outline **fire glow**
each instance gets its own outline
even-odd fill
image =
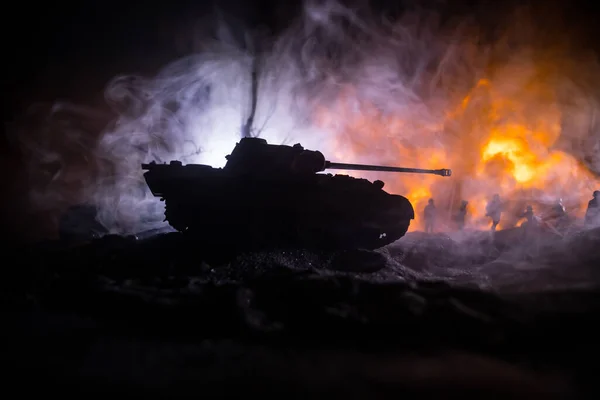
[[[486,202],[496,193],[509,200],[521,199],[526,203],[545,203],[549,205],[562,198],[571,215],[581,218],[592,189],[600,186],[600,180],[572,156],[561,150],[553,150],[561,133],[559,108],[533,103],[537,93],[530,93],[524,98],[503,96],[495,91],[490,80],[480,80],[472,92],[460,101],[459,112],[448,113],[447,118],[463,126],[458,138],[442,131],[449,121],[445,121],[439,126],[416,126],[392,115],[384,115],[368,105],[365,112],[356,113],[356,108],[347,107],[348,99],[342,100],[347,106],[320,110],[317,121],[324,129],[337,130],[333,146],[335,158],[345,162],[355,162],[366,157],[373,157],[381,163],[420,168],[452,168],[454,172],[453,181],[446,181],[436,176],[346,172],[355,176],[384,180],[388,191],[405,195],[414,204],[417,217],[410,230],[423,230],[422,211],[429,198],[434,198],[442,208],[439,230],[452,229],[450,221],[452,214],[463,199],[469,201],[469,227],[473,229],[487,229],[491,223],[485,215]],[[480,101],[483,93],[488,102],[483,108],[479,102],[475,115],[470,109],[472,102]],[[499,226],[505,228],[518,223],[519,217],[507,217]],[[469,118],[468,127],[461,123],[461,118]],[[422,143],[437,143],[437,146],[423,146]],[[536,108],[539,112],[531,113],[525,112]]]
[[[30,195],[34,208],[58,216],[72,202],[96,204],[101,222],[113,232],[132,233],[164,225],[164,207],[143,186],[141,163],[178,161],[222,167],[240,136],[240,128],[249,116],[253,59],[260,58],[258,101],[254,122],[255,134],[274,144],[301,144],[307,149],[322,151],[329,161],[432,169],[451,168],[453,176],[347,171],[334,172],[383,181],[387,192],[404,195],[413,203],[417,214],[410,230],[423,230],[422,212],[429,198],[434,198],[440,215],[438,230],[453,230],[451,218],[463,199],[469,201],[467,228],[488,229],[491,221],[484,215],[487,201],[496,193],[511,204],[502,217],[499,229],[519,225],[517,214],[530,204],[537,213],[560,198],[571,215],[581,218],[593,190],[600,189],[600,182],[588,168],[600,169],[596,118],[600,103],[595,94],[600,86],[600,66],[595,57],[575,57],[559,36],[547,45],[547,31],[536,37],[536,12],[515,12],[488,41],[481,41],[485,29],[460,23],[441,24],[437,10],[410,11],[391,23],[367,10],[358,12],[333,1],[307,1],[299,20],[261,47],[261,55],[251,54],[245,45],[233,41],[228,25],[218,23],[204,48],[166,66],[154,78],[119,76],[107,84],[105,97],[118,116],[93,143],[81,150],[80,137],[91,136],[57,121],[53,137],[26,127],[19,140],[25,150],[31,182]],[[55,162],[49,172],[39,153]],[[50,118],[41,119],[45,127]],[[70,153],[82,155],[75,160]]]

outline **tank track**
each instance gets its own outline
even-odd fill
[[[221,246],[236,247],[252,250],[263,250],[269,248],[299,248],[321,250],[336,250],[361,249],[374,250],[390,244],[404,236],[410,227],[410,219],[400,220],[390,228],[389,223],[384,223],[380,226],[365,226],[359,227],[354,223],[350,226],[337,226],[326,229],[321,226],[311,226],[298,219],[291,220],[270,218],[267,223],[269,229],[260,229],[265,223],[262,216],[245,216],[243,224],[230,222],[241,220],[236,218],[223,219],[222,223],[217,222],[214,215],[207,213],[203,215],[196,210],[193,204],[187,204],[170,200],[165,202],[165,213],[166,221],[175,229],[197,240],[200,246],[207,248]],[[383,221],[390,219],[382,216]],[[210,217],[210,221],[205,220]]]

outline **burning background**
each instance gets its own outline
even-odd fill
[[[386,190],[408,196],[420,214],[410,229],[422,229],[420,213],[431,196],[449,218],[462,199],[469,200],[471,228],[486,228],[485,202],[498,192],[516,213],[532,203],[537,211],[561,198],[569,211],[581,218],[592,191],[600,188],[600,139],[596,120],[600,65],[582,37],[567,21],[566,11],[547,3],[493,8],[472,3],[459,5],[444,1],[406,2],[399,8],[381,13],[381,3],[328,1],[304,1],[298,10],[289,4],[286,16],[270,5],[268,18],[281,21],[270,30],[255,28],[257,21],[235,19],[231,13],[216,12],[205,18],[190,17],[190,28],[181,28],[171,54],[175,60],[165,66],[151,65],[144,74],[118,75],[105,84],[105,98],[95,106],[91,96],[58,103],[52,94],[49,103],[39,103],[24,95],[28,109],[7,127],[9,142],[25,164],[15,181],[26,189],[28,209],[37,225],[46,220],[45,236],[55,231],[57,218],[71,204],[88,203],[100,207],[99,220],[113,233],[132,233],[164,225],[163,204],[151,196],[142,177],[141,162],[180,160],[186,163],[207,163],[219,168],[235,144],[250,110],[251,66],[259,60],[259,88],[254,133],[273,143],[302,144],[307,148],[321,150],[331,161],[452,169],[454,177],[357,173],[351,175],[386,181]],[[519,219],[506,214],[500,228],[517,225]],[[238,11],[253,16],[266,12],[264,4],[253,12]]]
[[[550,2],[420,1],[391,6],[384,1],[318,1],[288,2],[219,0],[219,10],[199,2],[132,5],[105,0],[94,5],[22,4],[29,9],[12,25],[2,25],[7,70],[3,75],[5,135],[0,142],[4,215],[11,238],[40,239],[55,236],[60,215],[73,203],[98,205],[101,222],[114,233],[131,233],[163,225],[163,204],[149,194],[142,177],[141,162],[174,160],[222,166],[249,114],[251,67],[258,59],[260,80],[255,132],[274,143],[300,144],[321,151],[332,161],[453,169],[453,176],[351,173],[386,182],[388,191],[408,195],[419,213],[411,230],[422,230],[421,212],[429,196],[435,198],[445,220],[463,199],[470,201],[470,229],[488,229],[483,206],[495,192],[508,201],[501,228],[520,223],[509,215],[531,203],[539,213],[561,196],[569,212],[580,218],[600,173],[598,125],[598,25],[596,14],[571,1],[567,7]],[[29,387],[107,393],[134,393],[149,398],[188,394],[277,394],[330,399],[333,392],[345,399],[407,397],[424,398],[477,393],[515,398],[581,398],[563,391],[597,392],[597,377],[588,366],[597,361],[600,307],[597,293],[600,228],[568,235],[521,235],[522,231],[456,236],[413,233],[379,251],[321,254],[301,250],[253,252],[223,262],[177,235],[165,234],[139,240],[113,235],[76,246],[61,242],[8,245],[1,283],[5,318],[3,358],[8,382],[16,382],[21,393]]]

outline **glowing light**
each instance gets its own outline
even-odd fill
[[[515,138],[494,138],[483,148],[482,158],[484,162],[489,160],[499,155],[507,158],[512,164],[512,174],[519,183],[524,183],[531,182],[536,176],[536,169],[534,164],[536,161],[534,156],[527,150],[526,145],[523,141]]]
[[[493,44],[470,32],[471,22],[451,33],[438,24],[440,15],[408,14],[393,25],[358,15],[340,5],[325,1],[312,4],[300,20],[274,42],[273,52],[262,49],[255,128],[261,131],[260,136],[275,144],[301,143],[305,148],[321,150],[330,161],[454,170],[451,179],[430,175],[346,171],[353,176],[384,180],[386,190],[409,197],[418,215],[410,229],[422,229],[421,213],[429,198],[434,198],[440,212],[449,218],[462,199],[469,201],[470,228],[486,228],[490,222],[485,215],[485,204],[495,192],[510,201],[549,203],[562,196],[569,211],[581,216],[591,191],[600,187],[600,182],[569,153],[560,150],[558,138],[564,136],[583,144],[595,129],[593,118],[599,105],[585,92],[596,90],[599,65],[594,59],[581,60],[558,48],[539,48],[528,40],[528,30],[536,27],[518,12],[502,38]],[[27,124],[18,135],[30,161],[28,171],[35,177],[32,197],[37,208],[44,210],[80,200],[100,205],[110,223],[138,213],[146,194],[130,193],[140,180],[142,162],[178,160],[221,167],[240,137],[240,128],[248,116],[251,60],[247,51],[226,40],[219,45],[213,42],[214,37],[237,37],[227,33],[227,27],[219,24],[219,35],[211,33],[208,48],[165,67],[155,79],[117,78],[108,85],[105,96],[121,115],[103,134],[97,145],[81,151],[81,132],[57,118],[51,125],[46,117],[37,129]],[[40,153],[62,164],[60,175],[45,170]],[[69,164],[70,153],[79,153],[87,162]],[[159,208],[148,219],[162,224],[163,210]],[[594,159],[596,151],[585,149],[579,153]],[[500,227],[511,226],[511,221],[503,218]],[[131,201],[119,200],[129,195]]]
[[[600,181],[578,163],[573,156],[554,148],[561,133],[561,114],[551,88],[542,82],[513,87],[507,91],[501,82],[482,78],[464,98],[457,99],[458,107],[454,107],[444,114],[446,119],[440,123],[419,124],[410,120],[415,114],[390,113],[375,107],[352,90],[345,91],[336,102],[320,109],[314,119],[319,126],[332,132],[331,140],[337,162],[366,162],[422,168],[452,168],[455,174],[451,179],[431,175],[347,172],[353,175],[385,181],[387,190],[406,196],[415,206],[417,216],[410,229],[423,229],[421,213],[429,198],[435,198],[438,209],[449,219],[461,200],[469,200],[470,227],[480,229],[489,227],[491,221],[485,215],[485,205],[496,192],[504,199],[511,201],[539,201],[550,203],[561,197],[570,203],[572,213],[581,216],[585,208],[586,188],[599,185]],[[512,221],[507,210],[498,229],[517,225],[518,219]],[[445,133],[443,126],[458,126],[456,136]]]

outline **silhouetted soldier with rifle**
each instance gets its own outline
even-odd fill
[[[454,218],[454,220],[457,225],[458,230],[463,230],[465,225],[467,210],[468,201],[464,200],[461,203],[460,207]]]
[[[502,211],[502,205],[501,200],[499,194],[494,194],[492,200],[487,204],[486,209],[486,215],[492,219],[492,224],[491,231],[495,231],[497,226],[500,222]]]
[[[587,229],[598,225],[600,221],[600,191],[597,190],[593,192],[593,198],[588,203],[588,204],[585,216],[584,225]]]
[[[569,218],[565,206],[564,206],[562,198],[559,198],[554,204],[545,218],[546,222],[548,223],[558,231],[564,233],[564,230],[568,228],[569,222]]]
[[[436,215],[436,208],[433,199],[429,199],[428,204],[425,208],[424,211],[425,229],[426,233],[433,233],[435,223]]]
[[[525,218],[526,220],[521,226],[528,231],[532,231],[531,230],[539,225],[539,222],[534,213],[533,208],[531,205],[527,205],[526,209],[523,213],[518,216],[521,218]]]

